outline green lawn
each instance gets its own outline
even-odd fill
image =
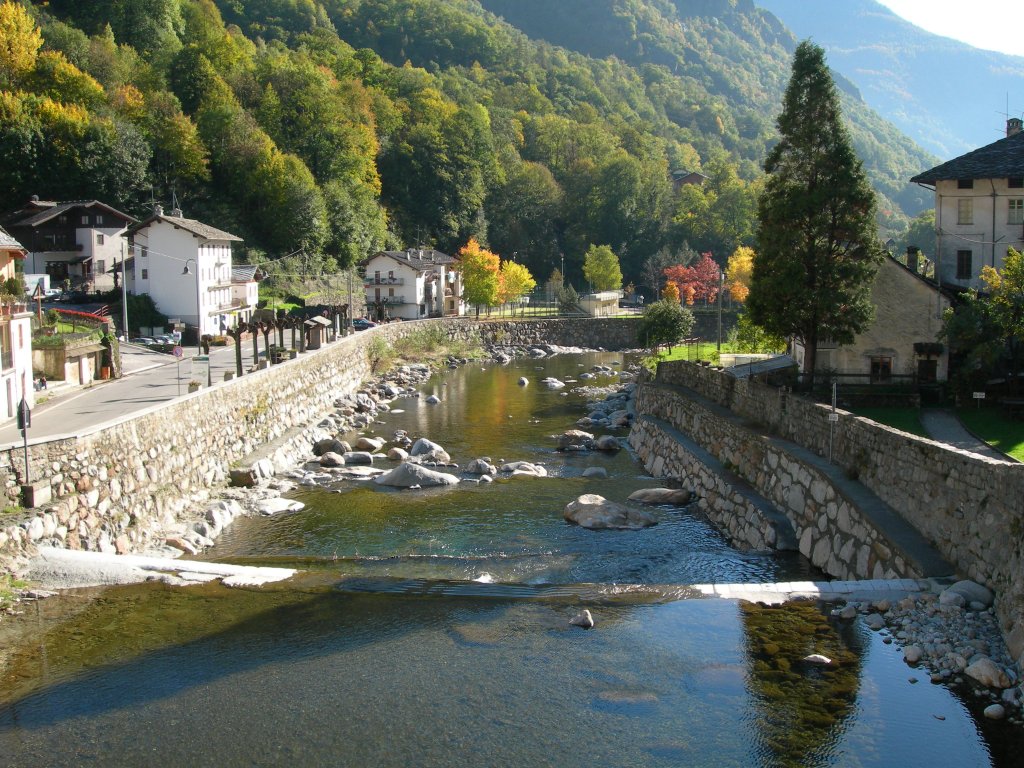
[[[982,408],[969,407],[957,409],[957,414],[965,426],[977,436],[997,449],[1024,463],[1024,419],[1018,417],[1012,418],[997,408]]]
[[[664,351],[647,359],[655,363],[667,361],[684,360],[695,362],[702,360],[708,360],[715,364],[719,362],[719,354],[716,342],[703,342],[693,345],[678,345],[673,347],[671,351]],[[736,351],[733,345],[723,341],[721,351],[728,354]]]
[[[852,413],[891,427],[919,436],[928,437],[919,419],[919,411],[914,408],[884,407],[865,407],[853,409]]]

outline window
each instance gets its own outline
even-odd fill
[[[97,245],[103,245],[105,241],[105,239],[104,234],[100,233],[97,233],[96,237],[96,241]]]
[[[938,361],[933,359],[923,359],[918,361],[918,383],[923,384],[933,384],[937,382]]]
[[[58,223],[62,225],[66,225],[68,222],[68,218],[66,214],[61,214],[58,218]]]
[[[974,189],[974,184],[973,179],[959,179],[957,182],[958,189]]]
[[[892,357],[871,357],[871,371],[870,375],[872,383],[881,383],[890,381],[892,373]]]
[[[962,198],[958,200],[958,218],[957,223],[960,225],[968,225],[973,224],[973,198]]]
[[[106,272],[105,260],[96,260],[96,272],[101,274]]]
[[[104,224],[104,219],[103,215],[99,214],[98,213],[95,217],[95,223],[96,225],[100,225]]]
[[[1024,198],[1013,198],[1008,200],[1008,213],[1007,224],[1024,224]]]
[[[144,279],[148,279],[148,269],[144,268],[141,271],[141,279],[146,280]]]
[[[1008,188],[1015,189],[1024,188],[1024,177],[1012,177],[1007,179],[1007,184]]]
[[[973,274],[972,251],[968,250],[957,250],[957,257],[956,280],[967,280],[971,279]]]

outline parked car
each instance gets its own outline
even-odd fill
[[[136,337],[130,339],[130,343],[135,344],[146,346],[151,346],[157,343],[153,338],[147,337]]]
[[[353,320],[353,327],[359,331],[368,329],[377,326],[378,324],[374,322],[364,318],[357,318]]]

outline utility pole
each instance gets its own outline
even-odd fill
[[[124,239],[122,236],[121,247],[122,260],[121,267],[122,274],[121,278],[122,296],[122,318],[124,341],[127,342],[129,338],[127,296],[126,265],[126,252]]]

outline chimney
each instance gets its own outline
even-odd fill
[[[164,216],[164,210],[161,204],[154,204],[154,215],[160,217]]]
[[[182,210],[176,207],[171,209],[170,215],[176,217],[182,217]]]
[[[1022,131],[1022,119],[1014,117],[1007,120],[1006,135],[1008,137],[1016,135]]]
[[[919,257],[920,251],[918,247],[912,245],[907,247],[906,260],[907,267],[916,274],[919,270]]]

